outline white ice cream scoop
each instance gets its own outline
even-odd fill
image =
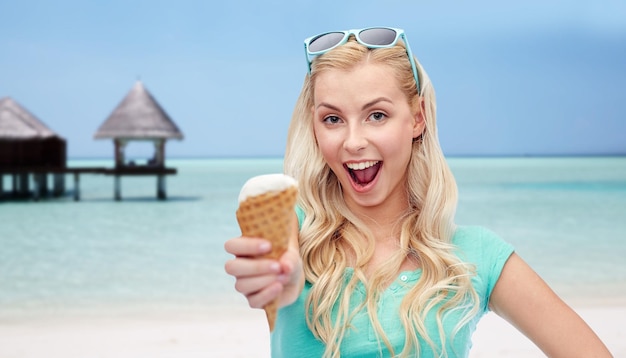
[[[280,192],[292,186],[297,186],[297,180],[287,175],[278,173],[276,174],[268,174],[256,176],[251,178],[242,186],[238,200],[240,204],[248,198],[270,192]]]

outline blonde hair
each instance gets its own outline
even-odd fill
[[[459,259],[453,252],[456,247],[450,242],[455,230],[454,218],[457,202],[457,186],[439,145],[436,123],[436,105],[434,89],[427,75],[416,60],[420,75],[421,89],[419,96],[403,42],[399,41],[393,48],[369,49],[352,40],[318,57],[313,61],[311,74],[305,77],[303,87],[295,107],[289,129],[284,164],[286,173],[298,179],[300,191],[299,204],[306,214],[300,233],[300,244],[306,280],[313,285],[306,300],[307,324],[314,335],[326,344],[325,357],[338,357],[341,343],[348,329],[352,316],[365,307],[377,335],[392,355],[395,353],[377,318],[378,299],[388,283],[393,281],[399,273],[401,264],[407,259],[419,261],[423,275],[404,297],[399,312],[405,332],[405,346],[399,356],[409,356],[420,350],[419,336],[440,356],[447,356],[443,320],[446,314],[458,310],[465,312],[452,334],[459,331],[478,311],[478,297],[471,283],[473,268]],[[424,101],[425,130],[421,137],[414,141],[407,176],[408,203],[406,212],[400,220],[401,226],[399,249],[388,262],[366,278],[364,268],[373,254],[374,237],[346,206],[339,181],[325,162],[317,146],[313,130],[312,111],[315,80],[320,72],[335,68],[347,69],[362,61],[385,64],[396,70],[396,79],[405,93],[413,111],[420,110],[420,100]],[[368,300],[354,311],[349,310],[350,296],[360,281],[366,286]],[[430,337],[424,324],[427,313],[437,306],[436,317],[441,347]],[[349,264],[353,265],[354,273],[346,285],[345,274]],[[363,246],[363,238],[369,242]]]

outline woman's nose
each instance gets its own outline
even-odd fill
[[[350,152],[354,153],[359,151],[363,149],[367,146],[368,142],[365,133],[364,128],[359,124],[355,124],[349,126],[347,130],[346,137],[344,141],[344,149]]]

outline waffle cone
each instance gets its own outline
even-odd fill
[[[284,190],[276,192],[268,192],[248,198],[239,204],[239,207],[236,212],[237,219],[243,236],[263,238],[271,242],[273,250],[262,257],[267,258],[276,259],[280,258],[287,249],[289,244],[289,238],[294,212],[294,206],[296,201],[297,187],[293,186]],[[277,314],[278,300],[275,300],[264,306],[270,330],[273,331],[275,319]]]

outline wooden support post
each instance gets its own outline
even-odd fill
[[[115,155],[115,167],[118,168],[122,167],[126,165],[125,160],[125,148],[127,144],[127,140],[123,139],[114,139]]]
[[[80,183],[79,174],[80,173],[76,172],[74,174],[74,199],[75,201],[79,201],[80,199]]]
[[[18,174],[14,173],[12,175],[12,197],[16,197],[17,195],[19,185],[18,182]]]
[[[47,195],[48,193],[47,173],[33,173],[33,185],[34,183],[33,194],[34,198],[37,200],[42,197]]]
[[[158,175],[157,178],[157,198],[161,200],[165,200],[166,198],[165,178],[165,175]]]
[[[49,194],[48,177],[48,173],[41,173],[37,174],[39,177],[39,181],[40,193],[42,196],[46,196]]]
[[[154,144],[155,148],[155,155],[154,153],[155,164],[160,167],[164,167],[165,165],[165,139],[158,139],[160,140],[155,140]]]
[[[32,180],[33,178],[33,197],[35,201],[39,201],[39,199],[41,195],[42,188],[41,187],[41,174],[39,173],[33,173]]]
[[[19,174],[19,195],[22,196],[27,196],[29,192],[29,174],[27,173],[23,173]]]
[[[122,153],[119,140],[115,139],[114,140],[114,145],[115,163],[115,167],[118,168],[122,166],[123,159],[121,155]]]
[[[57,173],[53,174],[53,196],[58,197],[62,195],[65,191],[65,175],[61,173]]]
[[[121,199],[121,184],[120,175],[115,175],[114,184],[114,197],[116,201],[120,201]]]

